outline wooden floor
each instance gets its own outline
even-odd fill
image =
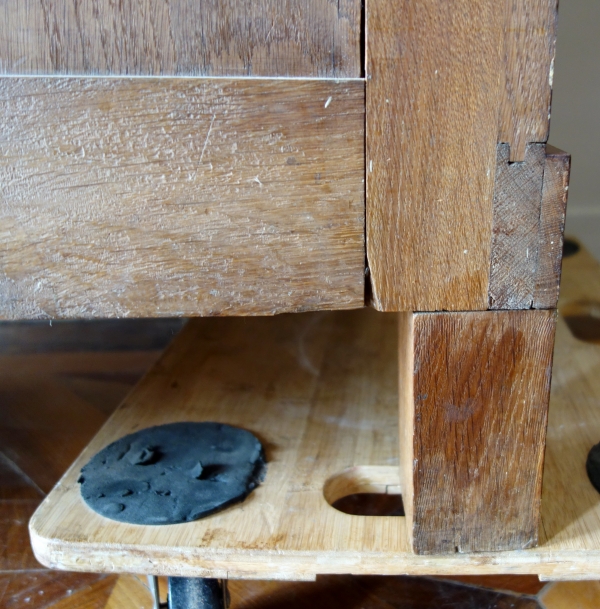
[[[130,321],[0,324],[0,608],[77,609],[150,609],[152,605],[145,579],[131,575],[111,576],[49,571],[37,563],[30,550],[27,529],[28,519],[41,500],[121,400],[158,356],[161,350],[182,325],[176,320]],[[555,609],[600,607],[600,584],[596,582],[565,582],[544,585],[532,576],[461,577],[453,581],[430,578],[326,576],[318,578],[316,582],[289,582],[231,581],[229,585],[233,609],[318,608],[345,609],[423,608],[486,609]]]

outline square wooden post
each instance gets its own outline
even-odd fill
[[[524,549],[537,544],[543,464],[556,316],[555,311],[509,311],[420,313],[400,313],[400,438],[402,489],[410,539],[414,552],[424,554]]]

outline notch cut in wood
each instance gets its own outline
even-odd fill
[[[366,126],[367,248],[374,308],[386,311],[488,310],[490,279],[493,287],[492,296],[511,287],[496,284],[500,276],[490,277],[490,260],[503,255],[494,251],[493,235],[495,179],[498,143],[508,142],[509,162],[524,162],[527,145],[547,142],[550,98],[555,47],[557,5],[555,0],[500,0],[461,0],[450,5],[440,0],[413,3],[409,0],[373,0],[367,5],[366,24],[367,122]],[[536,280],[519,274],[531,275],[531,269],[518,264],[509,282],[518,274],[520,283],[529,283],[523,294],[503,299],[516,308],[531,307]]]
[[[562,247],[570,164],[570,158],[567,153],[543,144],[527,144],[524,162],[510,162],[509,144],[498,144],[498,151],[493,203],[493,227],[490,270],[489,309],[504,309],[555,308],[558,300],[562,254]]]

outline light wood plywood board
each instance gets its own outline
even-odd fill
[[[600,439],[600,346],[577,341],[559,318],[550,411],[539,547],[520,551],[424,556],[410,553],[403,517],[361,517],[339,513],[325,501],[323,489],[328,479],[345,470],[345,482],[354,477],[354,489],[398,486],[398,417],[396,317],[368,310],[283,316],[271,320],[249,319],[196,320],[182,333],[163,358],[113,416],[41,506],[29,526],[36,557],[49,566],[71,570],[142,573],[260,579],[309,579],[320,573],[421,574],[456,574],[529,573],[552,579],[600,578],[600,496],[586,479],[585,457],[590,447]],[[265,444],[269,465],[265,481],[244,503],[195,523],[156,528],[127,525],[102,519],[83,504],[76,481],[80,468],[95,452],[113,440],[141,427],[181,420],[217,420],[243,426],[255,432]],[[577,256],[565,260],[563,300],[579,296],[568,276],[577,272]],[[600,277],[600,267],[580,254],[589,276]],[[588,294],[588,298],[600,298],[600,289]]]
[[[0,78],[0,264],[0,318],[134,317],[236,315],[267,315],[289,311],[356,308],[364,305],[364,84],[360,81],[301,80]]]
[[[1,0],[0,5],[1,32],[0,41],[0,74],[121,75],[360,77],[362,73],[360,44],[361,30],[361,2],[356,0],[201,0],[126,0],[119,2],[108,0]]]

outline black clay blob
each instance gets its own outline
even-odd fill
[[[592,447],[588,454],[586,465],[587,474],[592,484],[599,493],[600,491],[600,443]]]
[[[79,480],[82,497],[93,510],[106,517],[128,523],[150,525],[173,524],[196,520],[243,500],[263,479],[266,466],[262,445],[256,437],[248,431],[224,424],[209,422],[196,423],[189,422],[169,424],[145,429],[119,439],[99,452],[82,468]]]

